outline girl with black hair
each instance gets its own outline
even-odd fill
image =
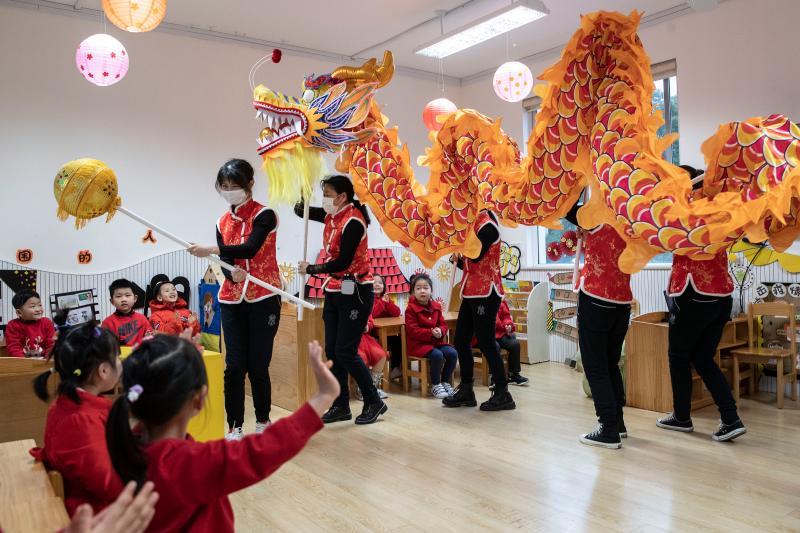
[[[348,374],[353,376],[365,400],[362,412],[355,420],[355,424],[371,424],[389,409],[379,395],[368,368],[357,352],[361,337],[368,323],[374,300],[373,281],[368,255],[367,225],[370,221],[366,208],[355,197],[353,186],[349,176],[337,174],[328,176],[322,180],[323,196],[323,208],[312,207],[309,211],[309,220],[324,223],[323,243],[330,260],[324,264],[312,265],[302,261],[299,266],[300,274],[329,274],[324,287],[325,297],[323,316],[325,327],[325,347],[327,358],[333,362],[332,371],[339,381],[341,393],[330,410],[323,418],[324,424],[352,419],[349,403]],[[303,216],[303,205],[297,204],[294,209],[298,216]]]
[[[33,385],[35,394],[44,401],[49,401],[48,381],[52,373],[58,373],[59,381],[56,398],[48,410],[43,447],[31,450],[32,455],[49,469],[57,470],[64,478],[65,504],[68,512],[71,516],[81,504],[88,503],[96,513],[112,503],[123,489],[122,483],[112,467],[105,441],[105,426],[112,403],[100,394],[114,388],[119,380],[121,372],[120,352],[118,342],[112,333],[91,322],[63,331],[54,348],[54,370],[45,372],[35,378]]]
[[[289,416],[270,425],[261,434],[249,435],[237,441],[219,440],[201,443],[195,441],[186,433],[189,422],[203,408],[208,392],[207,378],[201,354],[191,343],[178,337],[160,335],[142,343],[123,363],[123,392],[114,403],[108,418],[106,437],[112,464],[124,482],[134,481],[141,485],[147,480],[153,482],[160,497],[149,530],[154,531],[234,531],[234,517],[228,495],[263,480],[300,452],[312,436],[323,427],[320,418],[339,393],[338,383],[328,369],[330,364],[322,361],[322,350],[316,342],[309,343],[309,365],[315,375],[318,391],[306,404]],[[132,429],[133,420],[138,424],[136,434]]]
[[[697,372],[719,408],[721,420],[718,430],[711,435],[714,441],[729,441],[747,432],[738,414],[737,407],[726,378],[719,368],[714,358],[725,324],[731,319],[733,282],[729,273],[727,250],[722,248],[713,259],[703,261],[691,259],[687,256],[674,254],[667,294],[669,313],[669,346],[668,350],[670,373],[673,396],[673,412],[657,420],[656,425],[660,428],[682,432],[692,432],[694,428],[691,420],[692,366]],[[702,187],[702,171],[687,165],[680,166],[688,173],[697,197]]]
[[[245,391],[244,377],[249,375],[256,417],[256,433],[262,432],[270,423],[271,399],[271,384],[269,368],[273,352],[274,339],[278,330],[281,312],[281,297],[246,280],[247,273],[277,287],[282,285],[276,257],[276,240],[279,221],[276,212],[253,200],[254,168],[245,160],[231,159],[219,169],[216,180],[216,190],[230,205],[230,209],[217,221],[217,246],[192,245],[188,252],[200,258],[216,253],[223,260],[238,267],[234,272],[224,271],[225,279],[220,290],[221,318],[226,351],[226,365],[224,377],[225,406],[229,428],[228,440],[240,440],[243,434]]]

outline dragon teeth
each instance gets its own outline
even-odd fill
[[[303,133],[301,123],[298,121],[296,121],[294,125],[296,131],[299,136],[303,136]]]

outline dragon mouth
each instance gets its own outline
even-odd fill
[[[282,108],[265,102],[255,101],[254,106],[256,110],[256,118],[267,124],[261,131],[257,140],[259,146],[257,153],[262,155],[287,142],[297,139],[303,139],[309,127],[308,119],[301,111],[290,108]]]

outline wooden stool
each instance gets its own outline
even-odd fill
[[[429,393],[429,382],[430,370],[428,358],[424,357],[419,358],[415,357],[406,357],[404,353],[404,363],[403,388],[405,392],[410,391],[411,378],[419,378],[421,387],[421,396],[426,397]],[[412,366],[413,362],[417,362],[418,369],[414,370]]]

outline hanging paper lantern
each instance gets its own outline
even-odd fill
[[[493,83],[494,90],[498,97],[507,102],[517,102],[523,100],[530,92],[533,86],[533,76],[529,68],[525,65],[519,62],[506,62],[500,66],[494,74]]]
[[[82,75],[89,81],[99,86],[107,86],[118,82],[126,75],[129,65],[129,57],[123,45],[115,38],[106,34],[95,34],[84,40],[79,46],[76,53],[76,65]]]
[[[442,128],[442,124],[437,121],[437,117],[444,115],[449,115],[457,110],[456,104],[445,98],[439,98],[429,102],[425,107],[423,111],[423,120],[427,129],[430,131],[438,131]]]
[[[160,24],[166,14],[166,0],[102,0],[102,6],[106,17],[116,26],[128,32],[146,32],[154,29]]]

